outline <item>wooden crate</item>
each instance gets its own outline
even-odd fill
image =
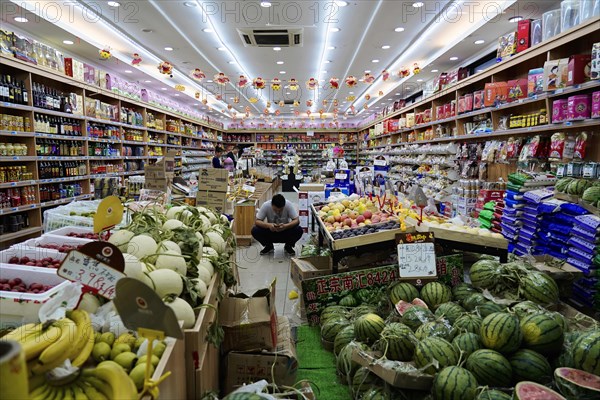
[[[250,235],[237,235],[236,233],[236,241],[238,246],[241,246],[246,247],[251,245],[253,240],[253,237]]]
[[[234,222],[233,230],[235,235],[238,240],[238,244],[243,245],[239,243],[239,237],[246,236],[250,235],[256,219],[256,201],[249,200],[240,204],[236,204],[234,208]]]
[[[471,243],[477,245],[497,248],[502,249],[508,249],[508,241],[504,238],[496,238],[470,234],[466,232],[451,231],[451,230],[434,227],[429,226],[429,231],[434,233],[436,239],[441,239],[466,243]]]
[[[171,375],[164,380],[159,386],[160,394],[160,399],[182,399],[186,398],[186,375],[179,372],[185,369],[185,364],[184,360],[185,354],[185,344],[184,339],[176,340],[172,338],[167,338],[167,346],[158,364],[152,377],[155,382],[165,373],[170,371]],[[151,396],[147,395],[142,398],[145,400],[150,400]]]

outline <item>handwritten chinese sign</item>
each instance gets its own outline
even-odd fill
[[[429,232],[425,233],[420,233],[415,233],[397,234],[396,238],[398,255],[399,271],[401,278],[435,277],[437,272],[436,269],[436,259],[433,233]]]

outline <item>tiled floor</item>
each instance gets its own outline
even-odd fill
[[[302,323],[299,313],[299,299],[291,300],[288,297],[289,292],[296,289],[296,288],[290,277],[290,256],[284,253],[283,244],[275,244],[275,252],[262,257],[259,253],[262,248],[259,242],[253,241],[252,245],[248,247],[239,247],[237,251],[237,260],[239,268],[240,282],[240,290],[249,295],[253,293],[258,289],[267,287],[273,279],[276,279],[276,305],[278,315],[284,315],[288,317],[293,326],[298,325]],[[298,195],[295,193],[283,193],[287,200],[294,202],[297,208],[298,202]],[[298,255],[301,249],[301,246],[308,236],[305,234],[303,238],[298,242],[295,250]]]

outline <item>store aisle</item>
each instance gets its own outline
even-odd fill
[[[289,292],[296,289],[290,277],[290,256],[284,253],[283,244],[275,244],[275,252],[266,256],[261,256],[259,253],[262,247],[258,242],[254,241],[252,245],[248,247],[239,247],[237,250],[237,260],[239,268],[240,282],[239,289],[243,292],[250,295],[259,289],[268,286],[273,279],[277,279],[276,286],[276,305],[278,315],[282,315],[288,317],[293,327],[302,323],[299,314],[299,299],[293,300],[288,299]],[[296,192],[290,193],[282,193],[286,199],[292,202],[298,208],[298,196]],[[298,256],[300,253],[301,247],[310,235],[305,234],[302,239],[298,242],[295,249]]]

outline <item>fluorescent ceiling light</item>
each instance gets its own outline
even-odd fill
[[[373,63],[377,63],[381,60],[378,59],[374,59],[370,61]]]
[[[130,70],[126,70],[123,72],[128,73],[132,73],[132,71]]]
[[[208,80],[205,82],[209,83],[213,83],[213,80]]]
[[[485,42],[485,40],[481,39],[474,41],[474,44],[478,45],[486,43]]]
[[[329,60],[325,60],[324,63],[327,63],[325,64],[330,63],[333,61]]]
[[[224,47],[218,47],[217,50],[222,51],[226,51],[226,48]]]
[[[164,91],[165,91],[168,89],[164,87],[162,88],[160,89]]]
[[[337,6],[342,7],[344,7],[348,5],[348,2],[340,0],[335,0],[334,2]]]
[[[74,44],[74,42],[70,40],[63,40],[63,44],[70,45]]]
[[[371,70],[365,70],[364,73],[371,73]]]
[[[260,4],[261,7],[263,7],[267,8],[272,6],[272,3],[268,1],[261,1]]]
[[[276,64],[279,65],[283,65],[284,63],[284,61],[277,61]]]
[[[417,79],[417,82],[423,82],[423,79]]]
[[[204,28],[202,31],[206,33],[213,33],[214,31],[213,29],[209,28]]]
[[[401,96],[401,93],[397,93],[394,95],[398,96]]]
[[[286,92],[286,95],[290,95],[292,93],[290,92]]]
[[[237,62],[233,60],[231,60],[227,62],[229,63],[227,64],[236,64]]]
[[[286,71],[279,71],[280,74],[286,74]]]
[[[340,30],[340,28],[333,27],[329,29],[329,32],[339,32]]]
[[[14,17],[14,21],[23,23],[28,22],[28,19],[24,17]]]
[[[517,16],[509,18],[509,22],[514,23],[516,23],[524,19],[523,18],[522,16]]]
[[[406,29],[402,27],[398,27],[393,30],[396,32],[402,32]]]
[[[423,7],[424,3],[419,1],[420,2],[415,2],[411,5],[415,8],[418,8]]]
[[[440,70],[435,69],[430,71],[433,73],[435,73],[439,71]]]
[[[334,46],[328,46],[327,49],[329,50],[333,50],[337,48]]]
[[[381,48],[385,50],[390,49],[391,46],[387,45],[383,45]]]
[[[326,70],[322,70],[321,73],[325,74],[325,73],[329,72]]]
[[[153,81],[149,80],[145,80],[145,83],[150,83]]]
[[[196,3],[192,1],[187,1],[183,3],[185,5],[183,6],[190,7],[196,7]]]
[[[165,47],[164,50],[169,51],[173,51],[173,48],[171,47]]]
[[[108,6],[113,7],[119,7],[120,5],[120,3],[115,1],[109,1],[107,2]]]
[[[280,51],[281,49],[281,47],[273,47],[273,50],[276,51]]]
[[[354,94],[354,92],[352,91],[350,91],[349,94]]]
[[[454,57],[456,56],[452,57],[451,56],[450,61],[454,61],[458,60],[458,57]]]
[[[179,94],[178,93],[173,96],[178,97],[179,97]]]

